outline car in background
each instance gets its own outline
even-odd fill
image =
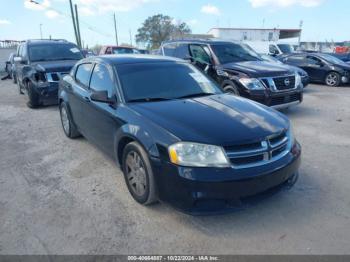
[[[174,40],[172,41],[164,42],[161,47],[162,54],[166,56],[171,56],[191,61],[195,66],[219,84],[224,91],[250,99],[275,108],[286,108],[301,103],[303,99],[303,87],[300,76],[295,71],[295,70],[287,65],[281,65],[265,61],[255,52],[244,44],[229,42],[230,41],[198,40]]]
[[[99,54],[99,55],[116,54],[138,54],[140,53],[137,48],[132,47],[128,46],[115,46],[112,45],[108,46],[103,46],[100,51]]]
[[[326,53],[337,58],[343,61],[348,63],[349,61],[350,63],[350,53]]]
[[[139,53],[142,54],[150,54],[150,51],[146,49],[138,49]]]
[[[11,53],[8,59],[5,63],[5,72],[8,74],[9,78],[13,79],[14,82],[15,80],[15,66],[14,61],[15,53]]]
[[[275,56],[286,55],[291,54],[296,52],[293,45],[289,44],[275,43],[270,43],[269,46],[269,54],[273,56]]]
[[[96,55],[92,50],[86,49],[82,49],[81,51],[84,57],[84,58],[93,56],[97,56]]]
[[[82,135],[112,157],[120,165],[129,191],[134,200],[143,205],[148,205],[160,200],[171,204],[180,210],[193,214],[203,214],[223,212],[244,207],[251,201],[292,186],[297,181],[301,155],[301,148],[294,136],[290,122],[286,116],[279,112],[249,100],[223,93],[215,83],[188,62],[168,57],[137,55],[91,57],[81,60],[60,83],[59,94],[59,106],[63,131],[67,137],[72,138]]]
[[[82,59],[83,57],[82,53],[76,45],[65,40],[57,39],[51,39],[49,40],[28,40],[18,46],[17,52],[14,58],[15,65],[16,79],[20,94],[26,93],[28,97],[28,101],[27,105],[32,108],[37,107],[46,103],[57,103],[58,91],[58,84],[62,77],[68,73],[78,60]]]
[[[303,87],[306,88],[310,82],[309,76],[308,75],[306,71],[298,67],[289,65],[300,75],[303,85]],[[281,64],[285,64],[279,60],[275,57],[268,55],[263,54],[259,54],[260,56],[263,60],[271,62]]]
[[[281,58],[281,61],[284,63],[302,68],[304,70],[308,73],[311,82],[318,82],[325,83],[326,85],[335,87],[344,84],[349,83],[350,75],[350,66],[346,63],[339,59],[333,56],[327,54],[319,53],[305,53],[301,54],[294,54]]]

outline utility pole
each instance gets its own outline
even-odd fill
[[[301,20],[299,26],[300,32],[298,40],[298,45],[300,48],[301,39],[301,35],[303,24],[303,20]]]
[[[132,40],[132,36],[131,29],[129,29],[130,45],[132,46],[133,44]]]
[[[78,38],[76,26],[74,13],[73,9],[72,0],[69,0],[70,4],[71,15],[73,24],[74,31],[77,45],[79,46],[79,38]]]
[[[41,23],[39,24],[40,30],[40,38],[43,39],[42,28],[42,24]]]
[[[118,42],[118,36],[117,29],[116,20],[116,16],[114,12],[113,16],[114,20],[114,27],[116,44],[118,46],[119,45]]]
[[[78,42],[79,42],[78,45],[81,49],[82,47],[81,37],[80,30],[79,19],[78,12],[78,8],[76,3],[74,6],[75,7],[75,11],[76,25],[77,30]]]

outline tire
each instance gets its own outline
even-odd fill
[[[238,96],[240,96],[238,89],[235,85],[226,85],[223,89],[225,93],[232,94]]]
[[[28,96],[28,100],[27,105],[29,108],[36,108],[41,105],[40,104],[39,96],[35,91],[32,86],[31,82],[28,82],[26,85],[27,92]]]
[[[341,79],[341,75],[336,72],[332,72],[328,73],[325,79],[325,83],[327,86],[336,87],[340,85]]]
[[[12,80],[14,84],[17,84],[17,79],[16,75],[12,72]]]
[[[67,137],[73,139],[80,136],[80,134],[76,126],[73,121],[67,106],[65,102],[61,102],[59,106],[60,115],[62,127],[64,132]]]
[[[134,199],[134,200],[143,205],[149,205],[154,203],[158,200],[156,192],[156,186],[150,162],[147,154],[140,144],[136,142],[131,142],[125,146],[124,151],[123,149],[122,168],[126,184],[130,193]]]

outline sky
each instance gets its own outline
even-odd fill
[[[339,41],[350,40],[350,0],[345,0],[72,0],[78,6],[80,22],[81,34],[84,43],[90,46],[97,44],[115,44],[113,21],[113,12],[116,12],[119,43],[130,43],[130,32],[133,44],[135,44],[134,37],[138,29],[147,17],[157,14],[169,15],[174,18],[174,23],[181,21],[187,23],[194,33],[207,33],[210,28],[217,27],[274,28],[298,28],[301,20],[303,21],[302,41]],[[0,12],[0,39],[22,40],[32,38],[40,38],[40,23],[44,38],[63,38],[74,42],[74,34],[68,0],[36,0],[39,4],[34,4],[29,0],[0,0],[1,5]]]

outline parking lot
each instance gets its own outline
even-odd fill
[[[72,140],[67,139],[62,130],[58,111],[56,105],[33,110],[26,107],[26,96],[20,96],[16,86],[9,80],[0,82],[0,254],[167,254],[171,253],[188,254],[349,254],[350,236],[350,87],[333,88],[311,84],[305,91],[303,103],[284,112],[289,116],[293,123],[296,136],[303,147],[303,155],[299,181],[292,190],[278,194],[246,210],[218,216],[196,217],[183,214],[162,203],[147,208],[136,203],[129,194],[121,172],[111,160],[83,138]]]

